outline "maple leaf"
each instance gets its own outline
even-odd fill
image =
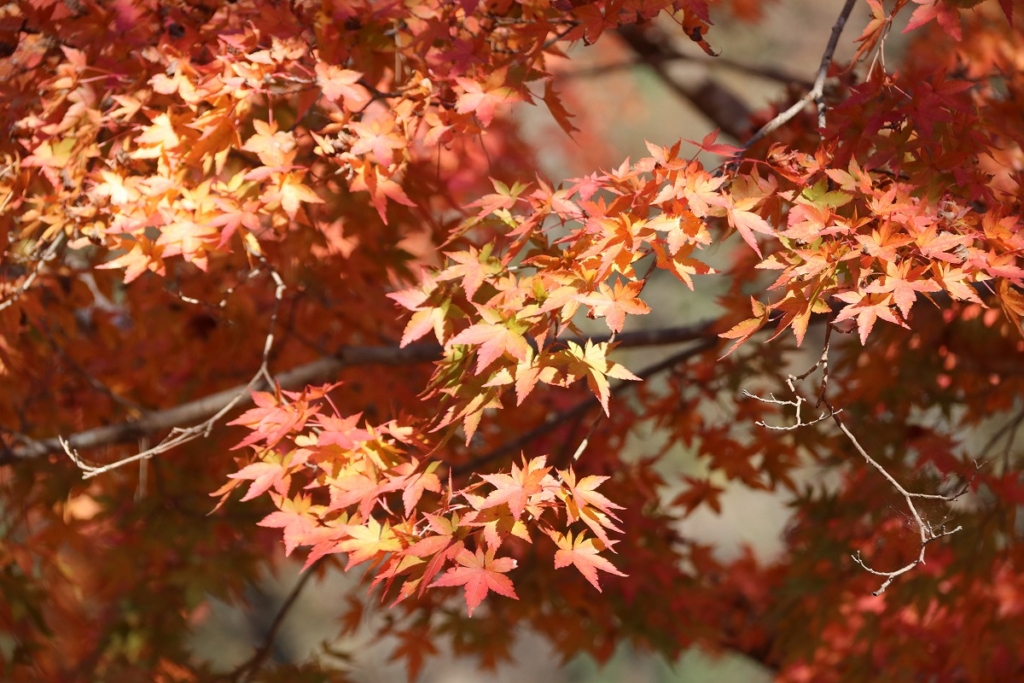
[[[272,168],[277,168],[290,165],[295,156],[296,144],[294,136],[291,132],[279,132],[275,122],[270,123],[255,119],[253,123],[256,133],[248,139],[241,149],[256,153],[263,165]]]
[[[932,267],[935,274],[935,279],[954,299],[981,304],[982,302],[975,291],[970,285],[968,274],[961,268],[953,268],[943,263],[933,262]]]
[[[335,445],[346,450],[354,449],[360,444],[373,439],[372,435],[369,431],[356,427],[363,414],[358,413],[344,418],[336,416],[321,414],[314,416],[321,429],[317,434],[317,446],[324,447]]]
[[[577,483],[572,468],[568,472],[558,471],[568,492],[563,493],[567,517],[570,522],[583,521],[607,547],[611,547],[612,543],[608,538],[606,530],[622,531],[612,520],[619,521],[613,510],[622,508],[593,490],[609,477],[587,476]]]
[[[266,448],[272,448],[289,434],[300,431],[311,417],[319,412],[319,407],[304,401],[289,404],[280,402],[274,395],[266,392],[251,392],[252,400],[256,407],[250,409],[227,425],[244,425],[254,432],[231,449],[236,450],[263,440]]]
[[[573,504],[572,510],[581,510],[588,506],[592,506],[615,518],[614,509],[622,510],[622,506],[613,503],[607,498],[595,490],[599,485],[611,477],[605,476],[588,475],[577,482],[574,470],[571,466],[568,471],[559,470],[558,473],[568,490]],[[578,513],[573,513],[573,517],[578,517]]]
[[[309,513],[310,507],[310,499],[307,495],[294,500],[285,498],[282,509],[271,513],[258,523],[258,526],[283,529],[283,537],[285,544],[286,556],[289,556],[297,545],[308,545],[311,538],[315,537],[318,526],[315,518]]]
[[[546,461],[545,456],[534,458],[527,462],[524,455],[524,464],[522,468],[513,463],[511,469],[511,474],[485,474],[480,476],[486,481],[494,486],[495,490],[488,495],[478,509],[485,509],[506,503],[515,520],[518,521],[526,507],[544,492],[546,479],[553,483],[547,473],[553,468],[544,466]]]
[[[726,205],[726,214],[729,224],[737,230],[744,241],[761,257],[761,252],[753,233],[757,232],[768,235],[774,235],[774,231],[765,219],[751,211],[736,208],[732,205]]]
[[[569,363],[567,370],[570,376],[585,375],[592,390],[598,398],[606,415],[609,414],[608,405],[610,394],[610,388],[607,377],[613,377],[618,379],[638,381],[641,379],[634,375],[621,365],[607,360],[606,356],[608,344],[604,343],[594,344],[589,339],[583,348],[571,340],[567,345],[567,351]]]
[[[165,274],[165,267],[162,255],[165,248],[144,237],[133,240],[124,240],[118,247],[123,248],[127,245],[131,245],[125,253],[107,262],[97,265],[96,269],[125,269],[124,278],[124,284],[130,283],[148,270],[161,275]]]
[[[642,315],[650,313],[650,307],[637,297],[643,287],[644,282],[616,282],[613,288],[602,282],[599,287],[599,292],[575,296],[576,300],[591,307],[591,317],[605,317],[607,324],[612,332],[620,332],[623,328],[626,314]]]
[[[451,518],[425,513],[424,516],[428,521],[430,528],[436,535],[426,536],[410,546],[405,550],[405,554],[417,557],[431,557],[425,565],[417,588],[421,596],[429,586],[430,582],[444,566],[448,559],[457,555],[464,550],[463,542],[455,540],[454,534],[460,527],[461,522],[458,514],[454,513]]]
[[[404,629],[396,631],[393,636],[399,641],[392,654],[393,660],[405,659],[407,663],[406,667],[408,680],[412,681],[416,680],[427,657],[438,654],[438,649],[429,636],[429,630],[420,628]]]
[[[503,596],[518,600],[512,581],[503,575],[517,566],[516,560],[508,557],[494,558],[495,550],[489,549],[485,552],[478,548],[475,554],[464,548],[453,558],[461,566],[448,569],[431,587],[449,587],[464,586],[466,603],[470,617],[489,592],[493,591]]]
[[[470,79],[460,77],[455,79],[464,92],[458,98],[456,102],[456,111],[461,114],[473,113],[484,127],[489,127],[493,119],[496,107],[501,104],[512,103],[521,99],[520,95],[510,87],[502,85],[490,88],[490,83],[499,83],[504,81],[504,70],[499,70],[491,75],[485,85]]]
[[[509,326],[519,327],[513,320],[508,323],[503,322],[493,323],[478,323],[464,330],[447,342],[446,347],[460,344],[479,345],[475,374],[478,375],[492,363],[506,353],[519,361],[525,361],[530,351],[529,344],[521,332],[517,331]]]
[[[142,133],[135,137],[135,141],[145,146],[132,154],[133,158],[152,158],[172,150],[178,147],[181,139],[175,130],[174,126],[168,114],[162,113],[154,118],[151,124],[144,129]]]
[[[883,281],[873,283],[864,289],[864,293],[879,293],[892,292],[893,299],[903,317],[906,319],[916,299],[917,292],[940,292],[942,288],[935,280],[919,278],[926,270],[925,266],[913,268],[911,261],[907,260],[897,264],[890,262],[886,268],[887,274]]]
[[[655,243],[653,247],[656,255],[658,267],[669,271],[693,291],[694,287],[691,275],[715,274],[717,271],[701,261],[690,257],[695,248],[694,244],[687,245],[681,249],[677,249],[675,253],[670,255],[661,244]]]
[[[471,246],[469,251],[449,252],[445,254],[454,264],[447,267],[435,277],[438,281],[443,281],[461,278],[463,288],[467,299],[471,301],[479,288],[487,278],[502,271],[501,263],[491,255],[492,245],[488,244],[481,251]]]
[[[721,130],[717,128],[709,133],[699,143],[688,139],[685,141],[696,146],[703,151],[714,154],[726,157],[731,157],[743,151],[742,149],[731,145],[715,142]]]
[[[520,532],[523,527],[523,523],[514,519],[507,506],[498,506],[485,509],[480,509],[484,504],[483,497],[463,491],[463,495],[475,509],[463,517],[463,525],[482,530],[483,539],[487,547],[492,550],[497,551],[508,536],[513,533],[529,541],[529,534]]]
[[[528,189],[530,185],[517,182],[513,184],[511,188],[497,179],[490,178],[496,193],[486,195],[468,205],[469,208],[481,208],[478,217],[482,217],[502,211],[508,211],[521,201],[520,195]],[[475,253],[475,248],[470,246],[470,254]],[[447,255],[452,258],[452,253]]]
[[[361,155],[371,152],[378,163],[386,167],[391,166],[394,162],[394,150],[404,149],[408,144],[406,139],[396,127],[396,121],[393,117],[389,116],[382,119],[377,119],[366,122],[353,122],[349,124],[358,137],[357,141],[353,143],[350,150],[352,154]]]
[[[345,568],[346,571],[361,563],[374,558],[381,559],[384,555],[401,550],[401,543],[387,522],[382,526],[376,519],[371,517],[362,525],[344,525],[339,529],[347,535],[347,539],[338,543],[335,552],[344,552],[348,554],[348,562]]]
[[[1021,319],[1024,314],[1024,295],[1014,288],[1005,280],[1000,280],[997,291],[1002,310],[1006,318],[1014,327],[1023,338],[1024,336],[1024,325],[1022,325]]]
[[[532,392],[538,381],[550,384],[555,381],[557,374],[557,369],[551,365],[543,364],[537,359],[531,356],[524,362],[518,363],[516,367],[515,386],[517,406],[521,405],[527,396]]]
[[[906,33],[922,26],[935,19],[946,33],[958,41],[962,39],[959,11],[953,4],[943,0],[913,0],[919,7],[915,10],[903,32]]]
[[[361,473],[345,474],[327,479],[330,495],[330,504],[327,510],[337,510],[346,508],[356,503],[359,503],[359,515],[364,518],[368,517],[382,495],[400,489],[401,481],[381,481],[374,476]]]
[[[302,183],[300,174],[292,172],[284,175],[281,179],[280,186],[276,194],[266,193],[264,196],[268,203],[274,199],[278,200],[288,216],[294,220],[301,203],[321,203],[325,202],[313,190]]]
[[[291,480],[289,469],[280,462],[268,461],[263,461],[250,464],[238,472],[227,475],[230,479],[253,480],[248,490],[241,500],[247,501],[257,497],[273,487],[281,495],[287,495]]]
[[[770,308],[752,297],[750,298],[753,317],[745,320],[735,325],[727,331],[718,335],[723,338],[736,340],[722,357],[727,357],[767,323],[770,316]]]
[[[359,82],[363,75],[359,72],[324,63],[318,61],[315,66],[317,82],[321,89],[325,98],[333,102],[342,101],[345,108],[351,111],[360,111],[370,100],[370,94]]]
[[[552,531],[552,537],[559,549],[555,552],[554,565],[557,570],[571,565],[575,566],[591,585],[601,592],[601,588],[598,579],[598,570],[623,577],[628,576],[620,571],[606,558],[602,557],[599,553],[606,546],[602,542],[592,538],[585,538],[583,531],[574,540],[571,531],[564,535]]]
[[[437,493],[441,492],[441,482],[439,478],[434,472],[440,466],[440,462],[435,461],[430,463],[424,471],[414,473],[395,481],[401,484],[403,504],[406,516],[410,517],[413,511],[420,500],[425,490]],[[400,474],[405,470],[415,470],[417,464],[414,460],[396,468],[396,472]]]
[[[388,224],[387,209],[387,201],[390,200],[406,206],[415,206],[415,202],[408,197],[400,184],[395,180],[395,176],[383,169],[380,165],[368,162],[361,164],[352,163],[355,173],[348,187],[354,192],[367,191],[370,195],[374,205],[383,223]]]
[[[892,294],[865,294],[858,292],[845,292],[835,295],[836,298],[849,304],[841,310],[834,320],[835,324],[856,316],[862,346],[865,342],[878,317],[905,328],[908,326],[891,310]]]
[[[579,132],[579,129],[571,123],[570,119],[575,117],[571,113],[567,111],[554,87],[553,80],[550,79],[545,82],[545,87],[543,99],[553,117],[563,131],[572,138],[574,133]]]

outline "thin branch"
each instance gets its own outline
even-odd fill
[[[866,451],[838,415],[834,411],[832,419],[867,463],[876,469],[903,498],[918,528],[920,541],[920,548],[916,559],[893,571],[879,571],[868,566],[861,557],[859,552],[851,557],[854,561],[871,574],[886,578],[880,587],[872,594],[876,596],[882,594],[896,578],[925,563],[925,556],[927,545],[937,539],[954,534],[963,529],[961,525],[951,529],[945,529],[944,525],[934,527],[922,517],[915,503],[917,499],[936,500],[951,503],[965,494],[969,489],[973,479],[967,481],[959,492],[950,495],[926,494],[908,491],[879,463]],[[980,466],[975,464],[975,472]]]
[[[865,461],[882,475],[893,489],[903,497],[919,532],[920,546],[917,558],[893,571],[876,570],[865,563],[859,552],[852,556],[853,560],[871,574],[885,578],[884,583],[872,594],[877,596],[883,593],[895,579],[924,563],[927,545],[937,539],[960,531],[962,526],[947,530],[944,525],[934,526],[925,520],[918,509],[915,500],[932,500],[950,503],[964,495],[970,488],[973,477],[957,492],[949,495],[917,493],[908,490],[883,466],[871,456],[845,424],[840,416],[841,410],[834,407],[825,397],[828,378],[828,356],[830,340],[827,332],[822,354],[808,370],[800,375],[788,375],[786,385],[792,396],[792,400],[777,399],[772,393],[767,398],[744,391],[745,396],[767,404],[792,407],[795,414],[793,425],[771,425],[761,421],[756,422],[758,426],[777,431],[790,431],[809,426],[831,418]],[[822,368],[822,379],[816,406],[823,404],[826,410],[814,419],[806,420],[801,413],[806,400],[796,391],[795,383],[808,377],[818,368]],[[980,468],[976,462],[975,473]]]
[[[302,574],[279,609],[263,640],[252,656],[229,673],[226,678],[232,681],[252,681],[267,660],[277,635],[285,619],[306,586],[315,573],[312,567],[308,567]],[[321,561],[317,560],[314,566]]]
[[[790,400],[777,399],[771,392],[768,398],[755,395],[743,389],[743,394],[749,398],[768,404],[782,406],[793,406],[795,415],[794,423],[790,425],[771,425],[762,420],[754,423],[759,426],[773,431],[791,431],[816,424],[838,414],[841,410],[830,409],[822,412],[816,417],[807,422],[801,413],[806,400],[800,395],[795,386],[796,382],[804,380],[817,370],[822,368],[822,378],[817,401],[815,405],[816,409],[824,401],[829,377],[828,368],[828,357],[830,346],[830,333],[832,328],[830,324],[826,329],[826,335],[822,353],[816,362],[806,371],[799,375],[789,374],[786,380],[786,385],[790,393],[794,398]]]
[[[76,433],[63,440],[69,449],[80,450],[133,441],[144,435],[178,427],[209,418],[203,425],[203,433],[232,409],[246,407],[251,403],[250,391],[262,391],[277,385],[284,389],[297,389],[316,381],[330,379],[346,368],[358,366],[407,366],[435,361],[442,356],[443,347],[432,343],[415,343],[405,347],[391,346],[342,346],[331,356],[323,357],[279,374],[270,382],[259,372],[249,383],[221,391],[168,409],[153,411],[139,418]],[[716,339],[709,320],[694,325],[621,333],[616,338],[617,347],[645,347],[667,345],[703,339]],[[36,440],[22,437],[19,444],[0,453],[0,464],[37,457],[65,450],[60,437]],[[610,340],[610,335],[597,335],[590,337],[574,337],[557,340],[555,349],[572,341],[582,345],[589,339],[596,343]]]
[[[169,435],[160,441],[157,445],[133,455],[102,466],[93,465],[85,462],[71,443],[61,437],[56,438],[63,452],[83,471],[83,478],[90,478],[134,462],[142,461],[170,450],[201,437],[208,437],[214,427],[223,417],[242,401],[250,399],[250,393],[260,382],[272,387],[274,381],[268,367],[270,353],[273,346],[275,330],[282,300],[286,288],[282,279],[261,254],[255,254],[269,273],[275,284],[275,302],[264,343],[261,364],[256,373],[245,386],[238,389],[221,408],[205,421],[187,428],[174,427]],[[152,414],[143,417],[139,422],[152,418]]]
[[[590,396],[570,408],[550,417],[545,422],[515,439],[507,442],[488,452],[467,462],[451,467],[453,476],[461,476],[477,470],[482,466],[516,453],[534,440],[558,428],[567,422],[582,416],[589,411],[600,407],[600,403],[594,396]],[[709,336],[693,346],[639,371],[636,375],[642,380],[650,378],[716,346],[719,341],[718,336]],[[639,385],[634,381],[621,381],[610,388],[610,395],[614,396]],[[594,430],[590,430],[573,457],[577,458],[581,454]]]
[[[823,128],[825,124],[825,105],[823,97],[824,86],[837,44],[847,20],[857,0],[846,0],[838,18],[832,28],[831,35],[823,55],[812,89],[797,102],[774,118],[766,124],[744,143],[743,148],[748,148],[792,119],[802,110],[807,103],[813,101],[817,107],[819,127]]]
[[[60,248],[66,240],[66,235],[62,231],[53,241],[39,259],[32,270],[23,282],[12,292],[4,299],[0,303],[0,311],[10,306],[23,294],[30,288],[38,276],[44,264],[54,258]]]

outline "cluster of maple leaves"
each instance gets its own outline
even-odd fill
[[[423,464],[403,451],[412,431],[391,423],[368,430],[357,427],[361,416],[324,415],[313,401],[325,397],[331,386],[288,396],[287,404],[264,392],[254,396],[257,406],[234,421],[254,431],[238,447],[252,446],[261,458],[239,471],[219,493],[226,494],[244,480],[252,481],[243,501],[269,492],[278,509],[258,524],[282,530],[288,555],[298,546],[312,546],[305,566],[330,553],[347,553],[348,568],[370,560],[377,573],[372,584],[382,583],[385,595],[400,578],[395,604],[432,586],[464,586],[470,616],[490,590],[516,599],[513,583],[504,574],[517,565],[512,557],[495,557],[510,534],[531,543],[531,530],[539,530],[556,543],[555,568],[574,565],[598,591],[597,570],[624,575],[598,553],[613,545],[606,532],[622,530],[615,525],[617,506],[595,490],[607,477],[589,476],[578,479],[571,467],[552,476],[543,456],[512,466],[510,474],[483,474],[481,482],[454,491],[449,483],[434,513],[415,514],[424,492],[442,493],[442,483],[435,472],[440,462]],[[290,496],[293,477],[309,481],[298,495]],[[329,502],[313,504],[313,494],[325,492]],[[559,513],[564,515],[566,531],[553,518]],[[578,522],[587,528],[572,532],[572,524]],[[439,578],[438,573],[449,564],[455,565]]]
[[[791,560],[810,584],[836,575],[840,544],[857,548],[901,530],[881,513],[893,505],[855,468],[836,495],[799,492],[793,473],[809,459],[823,464],[850,444],[814,429],[746,434],[732,428],[777,417],[772,404],[735,401],[741,381],[782,389],[789,355],[823,319],[837,332],[856,330],[829,372],[829,391],[844,409],[871,420],[875,447],[902,443],[913,463],[886,454],[886,465],[962,478],[970,459],[957,433],[1015,405],[1022,384],[1004,363],[1024,352],[1021,205],[1024,180],[1022,44],[1008,0],[967,13],[951,0],[915,0],[908,30],[922,36],[900,73],[884,68],[885,36],[909,3],[866,0],[871,17],[850,64],[834,64],[823,127],[809,111],[745,149],[716,140],[648,146],[648,156],[556,185],[528,176],[508,110],[515,103],[544,103],[566,133],[576,132],[552,74],[567,44],[594,44],[615,27],[666,17],[708,53],[709,10],[704,0],[520,0],[402,3],[124,1],[84,4],[36,0],[4,6],[3,90],[0,189],[5,281],[0,286],[0,371],[19,381],[2,405],[5,449],[48,434],[51,403],[68,408],[58,427],[72,429],[139,416],[201,387],[211,392],[253,363],[296,364],[342,345],[394,338],[405,348],[432,336],[439,346],[434,368],[382,381],[371,373],[340,385],[253,393],[255,407],[231,422],[251,432],[233,447],[246,455],[218,492],[222,506],[238,485],[274,510],[249,522],[280,531],[287,554],[307,546],[306,567],[340,553],[348,568],[368,562],[374,586],[410,617],[406,625],[385,624],[414,673],[430,649],[446,588],[462,587],[470,617],[490,592],[538,605],[516,613],[494,600],[484,612],[499,626],[527,619],[569,654],[585,650],[606,658],[623,635],[671,654],[693,641],[761,656],[787,680],[832,680],[844,659],[924,662],[930,655],[909,642],[922,624],[951,638],[987,607],[1011,624],[1020,622],[1020,587],[1012,512],[1024,493],[1016,468],[977,472],[970,484],[998,500],[977,570],[963,568],[965,546],[934,551],[907,593],[868,596],[868,575],[822,588],[814,598],[777,598],[797,580],[746,556],[726,567],[701,543],[678,537],[674,524],[702,505],[719,510],[722,478],[760,489],[787,487],[797,496]],[[735,242],[720,317],[702,327],[704,344],[678,358],[663,386],[641,386],[636,372],[609,358],[630,317],[652,313],[642,294],[651,278],[664,271],[693,290],[696,275],[717,275],[706,254]],[[26,519],[91,521],[88,505],[65,504],[71,485],[33,473],[18,500],[44,501]],[[671,503],[657,501],[667,487],[657,462],[676,443],[697,449],[708,474],[684,476]],[[813,601],[837,605],[843,622],[825,619],[816,648],[790,647],[759,624],[822,621]],[[92,636],[39,669],[53,677],[69,659],[146,660],[128,644]],[[34,557],[24,544],[3,556],[14,606],[31,605]],[[644,420],[670,435],[659,454],[625,465],[618,455],[632,428]],[[599,591],[599,571],[619,596],[601,604],[565,583],[552,591],[537,558],[556,570],[571,566]],[[95,596],[117,595],[76,541],[52,567],[74,566]],[[1010,672],[1019,666],[1020,653],[1002,641],[970,666]],[[454,621],[492,661],[506,652],[479,616],[474,627]],[[841,504],[853,511],[824,553],[812,531]],[[10,630],[32,644],[39,631],[32,608],[6,607]],[[713,636],[700,617],[743,609],[756,627],[729,622]],[[295,295],[233,294],[261,274]],[[575,323],[581,313],[606,322],[610,336],[586,340]],[[108,501],[127,484],[114,475],[79,498]],[[572,423],[595,401],[606,417],[587,436]],[[286,329],[270,356],[263,345],[268,310]],[[950,414],[947,431],[913,422],[933,405]],[[878,545],[871,562],[904,563],[906,548]],[[41,548],[62,547],[61,535],[18,530]],[[502,451],[508,436],[540,428],[533,442]],[[83,591],[63,582],[57,605],[73,605]],[[76,383],[47,370],[55,358],[74,371]],[[876,651],[857,636],[874,628],[886,645]],[[924,386],[918,396],[885,393],[899,383]],[[544,618],[565,611],[589,616],[571,624]],[[751,351],[753,336],[767,331],[780,339]],[[736,14],[756,14],[759,4],[733,0]],[[936,674],[967,666],[950,654]],[[664,599],[664,614],[647,615],[643,604]],[[610,401],[634,386],[636,405]],[[935,595],[955,593],[958,604],[942,605]],[[204,474],[223,481],[225,462]],[[570,389],[583,379],[593,400]],[[99,522],[82,537],[110,532]],[[197,578],[188,595],[209,589]],[[896,614],[877,628],[872,616]]]

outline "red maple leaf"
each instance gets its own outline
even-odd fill
[[[262,494],[273,486],[276,492],[287,496],[291,480],[288,469],[280,463],[268,462],[257,462],[249,465],[238,472],[227,476],[232,479],[253,480],[242,501],[250,500]]]

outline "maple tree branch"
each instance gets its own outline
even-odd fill
[[[570,408],[551,417],[535,428],[470,461],[451,467],[453,476],[461,476],[475,471],[481,466],[515,453],[537,438],[576,418],[581,417],[590,410],[601,405],[596,397],[590,395]],[[637,372],[636,376],[643,380],[650,378],[716,346],[720,342],[716,334],[703,339],[697,344]],[[621,381],[610,388],[610,395],[614,396],[638,385],[636,381]],[[585,450],[588,440],[595,430],[593,425],[573,456],[574,460]]]
[[[673,50],[664,54],[654,55],[643,58],[632,59],[557,73],[555,77],[561,80],[567,80],[600,76],[617,71],[633,69],[657,62],[669,63],[682,61],[695,63],[704,66],[721,66],[756,77],[785,84],[794,84],[809,89],[813,87],[813,82],[793,75],[771,66],[762,66],[744,63],[721,56],[712,59],[697,57]]]
[[[275,301],[264,343],[260,366],[256,373],[245,386],[238,389],[233,396],[210,417],[205,421],[187,428],[174,427],[169,435],[154,446],[133,455],[102,466],[92,465],[85,462],[70,441],[58,436],[57,441],[63,451],[83,472],[83,478],[90,478],[137,461],[143,461],[201,437],[208,437],[215,425],[229,412],[244,399],[250,399],[248,392],[261,381],[273,386],[273,378],[269,372],[268,365],[270,353],[273,347],[275,329],[286,286],[278,273],[267,261],[261,253],[254,254],[268,271],[275,284]],[[144,436],[147,432],[142,432],[139,436]]]
[[[922,517],[914,502],[915,499],[939,500],[949,503],[961,497],[969,490],[973,477],[965,483],[961,490],[950,495],[916,493],[907,490],[879,463],[871,457],[837,414],[833,414],[833,419],[839,428],[866,462],[876,469],[904,499],[918,528],[920,541],[920,549],[916,558],[902,567],[892,571],[882,571],[874,569],[865,563],[859,551],[851,557],[857,564],[870,573],[885,579],[879,588],[871,594],[875,596],[881,595],[896,578],[925,563],[925,557],[927,545],[937,539],[957,533],[963,528],[959,525],[952,529],[946,529],[944,524],[934,527]],[[975,462],[975,472],[981,468]]]
[[[846,0],[838,18],[832,28],[830,37],[823,55],[813,86],[810,91],[794,104],[767,123],[743,144],[744,149],[748,148],[792,119],[801,111],[808,102],[815,102],[818,112],[818,119],[819,127],[825,127],[825,104],[823,99],[824,85],[839,38],[857,0]]]
[[[682,56],[671,44],[666,36],[653,27],[621,26],[616,31],[621,40],[634,52],[643,63],[650,67],[668,88],[689,102],[706,117],[726,133],[739,140],[748,132],[751,113],[744,103],[734,94],[716,81],[706,78],[697,84],[687,85],[672,77],[667,70],[668,59]]]
[[[907,490],[885,467],[870,455],[840,417],[842,410],[835,407],[824,397],[828,379],[828,362],[829,340],[827,336],[822,354],[810,369],[798,376],[791,374],[786,378],[786,385],[794,398],[790,400],[778,399],[771,393],[767,398],[742,391],[746,396],[767,404],[793,407],[795,414],[794,423],[790,425],[770,425],[763,421],[756,422],[757,426],[778,431],[790,431],[815,424],[831,418],[864,460],[884,477],[893,489],[903,497],[918,530],[920,542],[919,554],[911,561],[896,570],[884,571],[873,569],[863,560],[859,551],[850,557],[868,573],[885,578],[883,583],[872,595],[879,596],[900,576],[925,563],[927,545],[940,538],[954,534],[961,530],[962,526],[946,529],[944,523],[936,527],[926,521],[915,504],[915,500],[933,500],[951,503],[965,494],[973,481],[973,477],[957,492],[949,495],[920,493]],[[820,367],[823,371],[821,388],[818,393],[818,404],[824,404],[825,409],[819,416],[808,421],[802,416],[802,407],[806,401],[796,390],[795,383],[809,376]],[[976,462],[975,474],[980,467]]]
[[[207,418],[196,435],[205,433],[230,410],[251,404],[250,391],[267,390],[276,384],[284,389],[300,388],[315,381],[332,377],[345,368],[374,365],[405,366],[431,362],[441,357],[442,347],[433,343],[415,343],[402,348],[398,346],[343,346],[330,356],[326,356],[279,374],[270,381],[260,372],[248,383],[230,388],[171,408],[149,412],[139,418],[78,432],[64,439],[57,437],[37,440],[22,436],[17,439],[21,443],[0,453],[0,465],[63,451],[65,447],[73,450],[88,449],[134,440],[146,434],[174,428]],[[621,333],[616,338],[617,347],[647,347],[710,339],[718,340],[709,320],[692,325]],[[559,346],[574,342],[583,345],[588,339],[596,343],[610,340],[611,335],[596,335],[555,340]],[[191,440],[184,437],[196,427],[171,433],[172,444],[159,452]],[[150,453],[133,456],[135,460],[155,454]]]
[[[315,575],[314,567],[324,559],[320,558],[303,572],[282,604],[279,608],[262,641],[251,657],[237,667],[223,678],[232,681],[251,681],[266,662],[277,635],[287,616],[311,578]]]

